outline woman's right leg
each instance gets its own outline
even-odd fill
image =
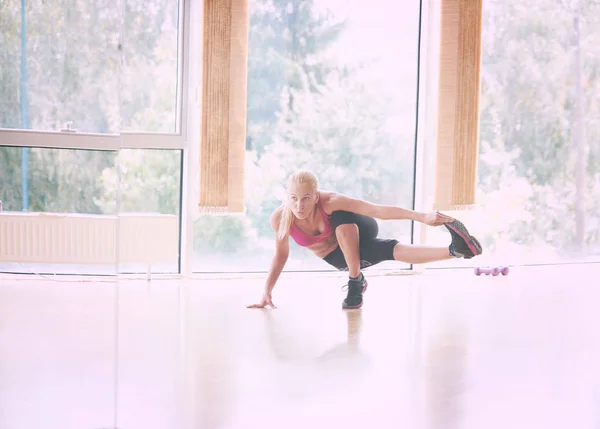
[[[418,264],[427,263],[446,260],[456,258],[450,252],[447,246],[440,247],[436,246],[414,245],[397,243],[393,250],[393,254],[394,260],[414,264]]]
[[[393,251],[393,256],[394,260],[415,264],[427,263],[446,260],[456,258],[465,258],[469,259],[482,253],[481,245],[475,237],[471,236],[465,226],[459,220],[455,220],[448,224],[444,225],[450,233],[452,238],[451,242],[449,246],[433,246],[423,245],[395,244]]]

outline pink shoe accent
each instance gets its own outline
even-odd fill
[[[458,234],[465,242],[473,254],[473,255],[477,255],[481,254],[481,249],[478,249],[473,240],[469,237],[467,237],[467,235],[466,231],[462,231],[452,225],[453,223],[458,222],[461,226],[463,225],[459,222],[455,220],[455,221],[452,222],[445,225],[450,228]]]

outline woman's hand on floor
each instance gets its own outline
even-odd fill
[[[261,299],[260,303],[256,304],[248,305],[247,308],[266,308],[264,307],[269,306],[272,308],[278,308],[273,304],[271,294],[264,294],[262,298]]]

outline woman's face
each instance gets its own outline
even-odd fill
[[[301,184],[293,182],[288,189],[288,204],[295,216],[299,219],[303,219],[309,216],[312,212],[318,200],[318,193],[313,189],[309,183],[301,183]]]

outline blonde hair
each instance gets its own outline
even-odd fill
[[[288,189],[292,183],[300,184],[309,183],[313,191],[318,191],[318,180],[315,174],[307,170],[299,170],[289,176],[287,183]],[[291,209],[285,201],[284,203],[278,231],[278,239],[283,239],[288,234],[292,224],[294,216]]]

